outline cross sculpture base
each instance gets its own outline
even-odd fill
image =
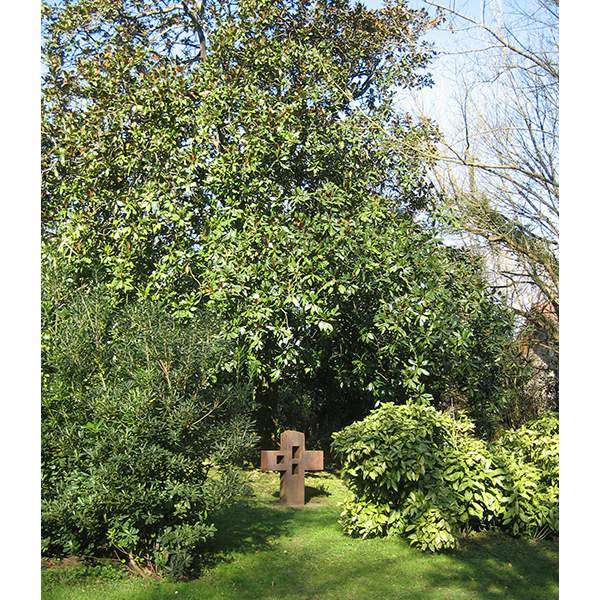
[[[279,503],[294,507],[305,506],[305,496],[304,475],[305,471],[316,471],[323,470],[323,452],[306,450],[304,433],[288,430],[281,434],[279,450],[269,450],[261,451],[261,471],[275,470],[280,472],[280,496]]]

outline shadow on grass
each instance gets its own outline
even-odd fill
[[[463,540],[460,548],[447,556],[451,559],[452,572],[445,572],[441,569],[429,574],[429,585],[440,588],[456,584],[457,569],[459,569],[463,587],[480,597],[492,600],[506,598],[521,598],[529,600],[548,600],[558,597],[558,544],[554,541],[532,541],[515,539],[505,534],[480,534]]]
[[[399,540],[380,540],[373,544],[359,539],[353,548],[341,547],[338,538],[321,539],[312,551],[318,551],[319,560],[316,564],[308,554],[271,557],[268,562],[262,562],[255,577],[244,579],[244,583],[236,592],[236,598],[247,600],[260,597],[269,589],[267,583],[272,580],[273,590],[269,598],[331,598],[364,600],[368,598],[426,600],[450,599],[523,600],[552,600],[558,598],[558,563],[555,545],[550,542],[534,543],[515,540],[499,534],[483,539],[469,540],[461,550],[441,555],[432,555],[410,548]]]
[[[220,571],[216,578],[177,584],[135,581],[129,586],[97,588],[90,597],[85,593],[66,596],[52,596],[52,600],[92,598],[96,600],[165,600],[176,597],[182,600],[280,600],[285,597],[294,600],[374,600],[553,600],[558,598],[556,545],[551,542],[530,543],[499,535],[469,539],[459,551],[433,555],[409,548],[404,541],[392,539],[350,540],[329,531],[317,539],[294,548],[287,545],[288,553],[270,552],[265,555],[250,550],[268,546],[272,525],[260,529],[241,527],[236,523],[221,541],[249,553],[239,563]],[[280,519],[276,526],[287,532],[287,519],[293,511],[267,510],[262,516]],[[306,524],[315,527],[327,526],[328,516],[312,512],[306,514]],[[231,540],[232,535],[258,534],[253,540]]]
[[[211,565],[223,561],[229,561],[232,552],[254,552],[270,548],[274,540],[287,532],[289,524],[293,516],[289,511],[283,510],[275,503],[271,506],[262,504],[257,504],[250,499],[240,501],[229,509],[219,514],[215,521],[217,532],[214,537],[207,545],[208,558]]]
[[[314,498],[327,497],[331,496],[331,493],[327,490],[323,484],[316,487],[310,486],[305,486],[305,494],[306,502],[308,502]]]
[[[326,490],[315,477],[306,489],[306,500],[316,499],[312,510],[287,508],[279,505],[273,492],[277,479],[264,477],[256,487],[257,493],[222,512],[215,521],[217,532],[207,549],[208,566],[216,568],[194,581],[179,584],[131,579],[88,583],[83,579],[62,580],[62,576],[46,582],[44,600],[166,600],[173,597],[182,600],[282,600],[369,600],[373,598],[385,600],[553,600],[558,598],[558,547],[556,542],[530,542],[499,534],[478,534],[463,540],[460,549],[438,554],[424,553],[408,546],[407,541],[392,538],[360,540],[344,536],[338,523],[339,509],[333,501],[338,500],[338,491],[330,483]]]
[[[235,563],[232,571],[221,572],[215,585],[221,597],[245,600],[282,598],[307,599],[325,598],[349,600],[370,598],[420,600],[452,599],[489,599],[550,600],[558,598],[558,555],[556,541],[533,542],[515,539],[503,534],[478,534],[463,540],[458,550],[432,555],[409,547],[404,540],[392,539],[354,540],[343,535],[336,524],[337,512],[335,507],[324,505],[315,510],[289,510],[276,502],[279,493],[268,491],[265,501],[248,498],[221,514],[216,523],[218,532],[211,545],[210,567],[220,562]],[[306,488],[307,501],[313,498],[327,499],[330,492],[318,484]],[[293,539],[292,547],[286,542],[289,552],[260,552],[272,550],[281,538]],[[161,598],[153,595],[146,598]]]
[[[307,503],[314,498],[327,497],[331,496],[331,493],[324,488],[326,487],[322,484],[316,487],[305,485],[305,502]],[[279,489],[272,493],[272,497],[278,499],[280,495]]]

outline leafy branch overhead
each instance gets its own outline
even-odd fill
[[[426,68],[433,51],[420,37],[432,23],[427,13],[399,1],[375,11],[346,0],[279,2],[253,0],[176,4],[108,1],[72,2],[49,8],[46,20],[43,137],[43,235],[80,278],[98,277],[125,298],[139,297],[166,302],[175,316],[191,319],[209,307],[223,315],[224,334],[244,353],[248,376],[256,383],[267,420],[273,417],[290,389],[367,408],[378,398],[408,397],[428,390],[439,404],[468,403],[486,431],[500,418],[489,406],[514,402],[504,383],[515,378],[508,364],[511,318],[487,292],[477,261],[442,245],[434,232],[414,222],[425,215],[433,200],[423,153],[434,146],[438,135],[432,124],[398,113],[394,105],[395,90],[430,85]],[[410,373],[411,363],[430,365],[416,378]]]

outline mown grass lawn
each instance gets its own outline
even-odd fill
[[[214,543],[220,550],[213,566],[200,578],[192,582],[177,583],[149,580],[128,576],[112,579],[93,577],[84,568],[56,568],[44,570],[42,577],[42,597],[46,600],[149,600],[256,599],[317,600],[325,599],[354,600],[377,599],[499,599],[550,600],[558,597],[558,544],[554,542],[530,542],[513,539],[503,535],[479,535],[466,540],[458,551],[432,555],[410,548],[403,540],[391,539],[357,540],[343,535],[337,523],[339,505],[346,492],[338,478],[326,472],[307,476],[307,506],[303,509],[290,509],[278,506],[274,492],[278,489],[278,475],[253,472],[251,476],[254,496],[232,509],[219,523],[220,532]]]

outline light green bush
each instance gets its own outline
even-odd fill
[[[419,548],[432,551],[455,547],[460,536],[470,531],[501,527],[516,535],[543,535],[558,532],[558,466],[556,417],[546,417],[530,426],[507,432],[495,443],[487,444],[473,436],[473,425],[463,414],[455,417],[424,404],[395,405],[388,402],[365,418],[334,434],[333,448],[343,465],[342,476],[353,493],[352,499],[344,505],[341,521],[346,533],[359,536],[401,535]]]
[[[504,507],[503,525],[515,535],[542,537],[547,534],[558,533],[559,477],[558,420],[555,414],[548,414],[515,430],[506,430],[493,445],[497,463],[501,464],[506,473],[507,481],[511,483],[506,490],[507,498]]]

